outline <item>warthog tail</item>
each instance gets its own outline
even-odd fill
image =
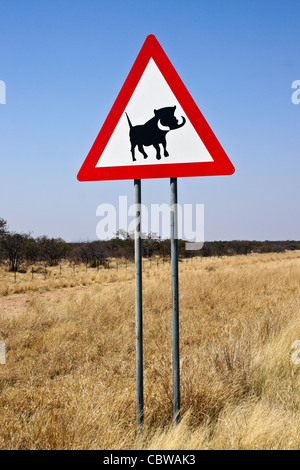
[[[131,122],[126,112],[125,112],[129,125],[130,129],[133,127]]]

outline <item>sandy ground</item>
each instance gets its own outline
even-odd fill
[[[82,286],[77,286],[52,290],[43,292],[31,292],[27,294],[13,294],[9,296],[0,297],[0,315],[18,316],[26,311],[26,305],[30,302],[35,299],[41,299],[50,300],[56,298],[67,296],[71,293],[76,293],[85,290],[89,289],[93,284]],[[114,288],[116,284],[114,283],[102,283],[99,287],[99,289],[105,289],[105,290]],[[135,281],[126,279],[118,281],[118,284],[127,284],[132,283]]]
[[[50,299],[65,296],[72,292],[76,291],[80,291],[89,287],[85,286],[77,286],[75,287],[66,288],[58,290],[58,289],[42,293],[38,292],[26,294],[13,294],[13,295],[0,298],[0,314],[12,316],[12,315],[16,316],[24,313],[27,304],[34,299],[39,298]]]

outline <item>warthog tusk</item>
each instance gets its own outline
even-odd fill
[[[174,129],[178,128],[183,127],[186,122],[185,116],[184,118],[182,115],[182,123],[180,124],[178,124],[178,126]]]
[[[157,124],[159,129],[163,131],[169,131],[170,129],[170,127],[169,126],[165,126],[160,123],[160,121],[159,119]]]

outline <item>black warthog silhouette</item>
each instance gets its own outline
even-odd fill
[[[145,159],[148,157],[143,146],[153,146],[156,150],[156,157],[159,161],[161,159],[160,148],[159,144],[162,144],[164,149],[164,156],[168,158],[169,154],[166,148],[166,135],[169,131],[181,128],[185,124],[186,120],[183,116],[182,119],[182,123],[178,125],[178,121],[174,115],[176,106],[171,107],[165,107],[154,111],[154,117],[142,125],[133,126],[127,114],[125,112],[129,125],[130,129],[129,133],[131,145],[132,161],[136,162],[135,153],[135,147],[137,146],[139,151],[142,153]]]

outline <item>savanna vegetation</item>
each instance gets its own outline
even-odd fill
[[[78,264],[83,263],[91,267],[95,267],[105,264],[106,260],[110,258],[132,260],[134,256],[134,235],[121,230],[117,231],[114,238],[110,240],[83,241],[75,243],[69,243],[60,238],[51,238],[44,236],[34,238],[30,234],[18,233],[9,231],[6,220],[0,218],[0,263],[6,265],[11,272],[27,269],[31,264],[42,263],[48,266],[56,266],[64,260]],[[203,257],[245,255],[252,253],[278,253],[288,251],[300,250],[300,241],[257,241],[235,240],[233,241],[223,241],[205,242],[203,247],[196,255]],[[142,253],[145,258],[157,257],[165,258],[170,256],[170,240],[161,238],[155,234],[143,234],[142,247]],[[185,240],[179,240],[179,257],[184,258],[194,257],[194,252],[185,250]]]
[[[0,449],[237,449],[300,449],[300,373],[292,346],[300,337],[300,252],[296,250],[279,253],[250,253],[246,255],[185,258],[179,263],[180,291],[180,335],[182,422],[174,431],[172,424],[171,292],[169,263],[144,258],[144,361],[145,423],[142,437],[136,442],[135,397],[135,358],[134,265],[123,258],[110,259],[111,264],[118,262],[118,269],[95,268],[86,270],[86,265],[77,263],[77,273],[60,277],[59,266],[47,267],[48,275],[31,278],[29,270],[19,274],[11,292],[12,276],[5,264],[0,272],[0,282],[3,295],[0,299],[0,340],[6,343],[6,365],[0,365]],[[69,269],[69,263],[65,262],[62,269]]]

